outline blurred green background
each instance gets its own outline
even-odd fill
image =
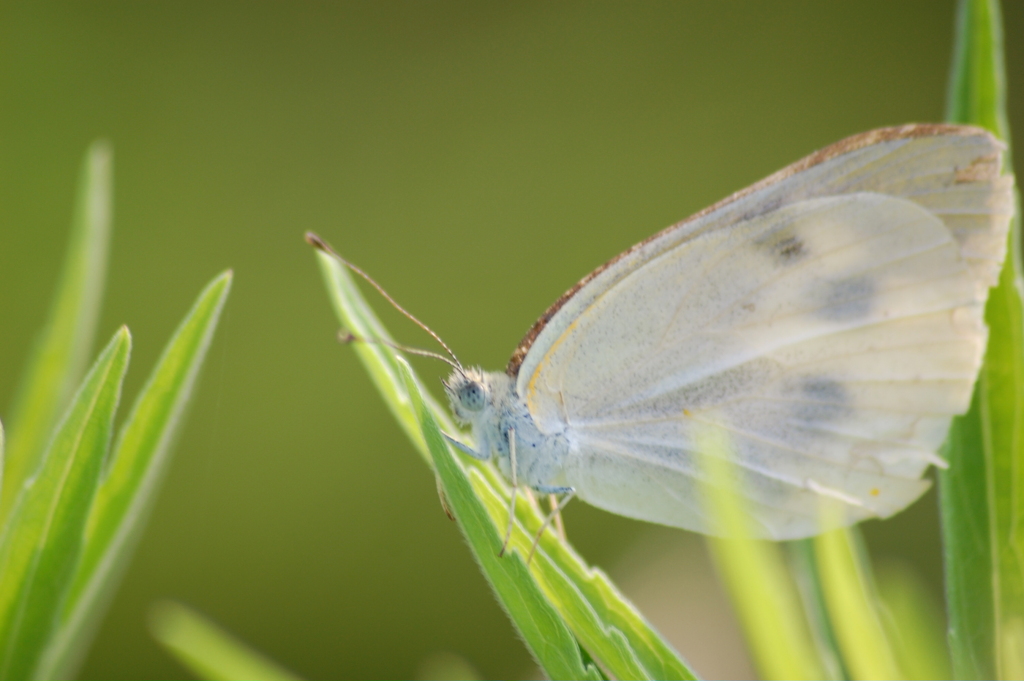
[[[486,677],[526,677],[537,673],[438,503],[432,477],[393,423],[351,352],[334,341],[336,325],[303,231],[316,230],[385,285],[396,298],[435,328],[466,362],[499,369],[530,324],[557,296],[590,269],[648,235],[832,141],[877,126],[942,119],[954,10],[952,1],[808,2],[549,3],[353,2],[2,3],[0,17],[0,409],[6,409],[32,339],[44,320],[65,243],[77,170],[87,143],[101,135],[115,148],[115,226],[100,340],[127,322],[136,341],[124,402],[130,402],[167,338],[203,284],[224,267],[235,268],[236,281],[169,477],[140,548],[81,673],[84,678],[188,678],[146,633],[145,613],[157,598],[183,599],[296,672],[312,678],[426,677],[446,650],[461,656]],[[689,535],[616,518],[577,503],[565,513],[571,539],[588,559],[610,571],[705,676],[744,675],[735,628],[709,575],[701,542]],[[909,562],[938,594],[941,582],[934,492],[893,521],[864,525],[876,558]],[[1024,2],[1004,7],[1011,123],[1018,140],[1024,132]],[[384,319],[404,341],[430,347],[425,335],[380,304]],[[443,370],[418,360],[427,376]]]

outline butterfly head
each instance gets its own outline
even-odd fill
[[[485,375],[477,369],[468,369],[464,371],[455,370],[444,383],[445,392],[448,396],[453,413],[460,422],[467,423],[474,422],[490,401],[490,391]]]

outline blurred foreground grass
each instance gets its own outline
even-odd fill
[[[7,452],[0,448],[3,471],[0,519],[0,679],[65,678],[73,677],[132,553],[154,499],[170,453],[169,448],[224,305],[233,276],[227,271],[207,285],[176,331],[120,428],[115,431],[114,422],[132,343],[127,327],[121,326],[90,367],[89,362],[105,274],[110,227],[112,160],[108,146],[98,142],[88,151],[82,172],[66,261],[48,321],[26,369],[9,423]]]

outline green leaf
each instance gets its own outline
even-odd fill
[[[546,598],[560,614],[584,648],[589,651],[616,677],[622,679],[638,679],[657,678],[644,665],[632,649],[625,635],[618,627],[606,623],[598,611],[588,600],[583,591],[589,579],[573,580],[582,575],[570,575],[561,571],[548,552],[554,547],[548,545],[534,554],[531,567],[538,585]],[[503,528],[510,501],[493,488],[478,470],[470,469],[469,476],[476,496],[484,505],[495,528]],[[535,507],[522,509],[517,505],[517,520],[508,551],[509,557],[528,556],[535,536],[541,525]],[[549,534],[551,544],[559,543]]]
[[[590,567],[566,544],[549,532],[542,537],[530,568],[540,588],[590,655],[619,678],[632,678],[641,674],[649,678],[694,678],[693,674],[679,656],[654,630],[601,572]],[[428,464],[433,465],[408,394],[401,378],[404,363],[389,349],[378,344],[356,343],[354,347],[390,408]],[[318,258],[335,309],[344,327],[360,338],[391,339],[358,291],[347,272],[332,257],[320,252]],[[492,524],[504,530],[511,491],[494,466],[467,459],[465,463],[473,488],[490,515]],[[525,555],[543,520],[543,515],[536,506],[522,499],[517,506],[517,520],[511,546]],[[424,401],[432,417],[449,433],[458,432],[446,412],[426,394]],[[422,385],[413,374],[412,379],[422,393]]]
[[[426,406],[410,369],[399,359],[399,366],[414,410],[419,416],[424,438],[441,480],[448,507],[454,515],[475,556],[503,607],[520,633],[534,657],[551,679],[602,678],[594,667],[586,667],[574,637],[537,585],[520,555],[514,552],[498,557],[503,537],[500,529],[495,525],[482,502],[476,495],[465,471],[449,449],[434,418]]]
[[[112,154],[104,142],[96,142],[87,151],[81,172],[72,223],[69,245],[60,279],[46,326],[34,347],[12,407],[8,423],[9,439],[0,494],[0,524],[5,520],[23,483],[35,470],[58,419],[66,408],[86,369],[93,344],[104,282],[110,229]]]
[[[61,614],[60,626],[37,673],[39,679],[71,676],[113,591],[114,587],[127,564],[153,502],[169,460],[169,447],[210,343],[231,284],[232,275],[229,270],[215,278],[203,291],[170,340],[121,429],[112,457],[106,468],[89,516],[82,559],[74,575],[73,585]]]
[[[105,349],[87,376],[43,457],[38,473],[27,481],[20,492],[0,541],[0,664],[0,679],[23,679],[29,677],[52,632],[69,581],[82,548],[82,537],[110,439],[113,419],[130,350],[130,334],[123,326]]]
[[[853,679],[898,679],[902,676],[884,626],[870,568],[858,530],[854,528],[842,528],[822,534],[814,538],[815,553],[825,601],[838,644],[843,656],[844,665]]]
[[[532,563],[533,572],[541,587],[585,648],[618,678],[691,679],[697,678],[686,664],[618,590],[605,573],[590,566],[552,531],[547,531],[541,538]],[[507,520],[508,496],[504,484],[494,471],[474,468],[470,471],[474,487],[487,504],[493,520],[497,523]],[[528,551],[542,523],[543,513],[533,504],[517,504],[517,520],[511,544],[525,555]]]
[[[299,677],[243,643],[203,616],[186,606],[171,601],[155,604],[150,614],[150,629],[156,639],[163,645],[184,665],[201,678],[213,681],[296,681]]]
[[[991,291],[985,317],[990,330],[987,353],[968,414],[955,421],[946,446],[950,469],[939,473],[951,647],[954,671],[958,678],[1009,678],[1018,667],[1024,644],[1024,310],[1022,304],[1020,200],[1018,196],[1016,218],[1012,221],[1008,255],[997,287]],[[955,52],[949,91],[947,120],[984,126],[1009,144],[1000,9],[997,0],[962,0],[959,6]]]

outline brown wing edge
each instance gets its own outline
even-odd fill
[[[847,153],[882,142],[942,135],[954,135],[967,136],[980,134],[991,136],[989,131],[975,126],[931,123],[927,124],[911,124],[877,129],[857,134],[830,145],[707,207],[685,219],[658,232],[617,255],[585,276],[555,301],[530,328],[513,353],[506,367],[506,373],[513,378],[517,377],[521,364],[536,338],[564,304],[593,279],[616,262],[664,234],[687,224],[761,189],[781,181],[797,173]]]

